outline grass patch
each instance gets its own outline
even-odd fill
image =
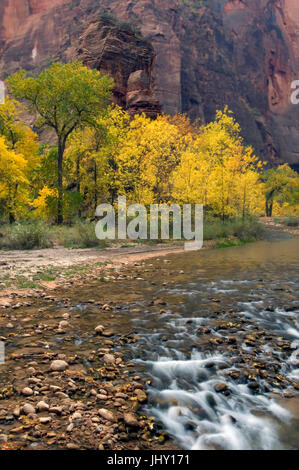
[[[33,277],[34,280],[44,281],[48,282],[49,281],[55,281],[56,279],[56,277],[49,275],[45,273],[40,273],[42,274],[38,274],[38,275]]]
[[[232,247],[241,246],[252,241],[253,240],[223,240],[225,241],[220,241],[216,243],[216,247],[219,249],[228,248]]]
[[[95,230],[95,223],[89,223],[81,221],[71,226],[55,227],[55,233],[56,231],[55,237],[60,245],[62,245],[66,247],[75,249],[80,248],[101,248],[99,249],[107,248],[108,244],[107,240],[100,240],[96,237]]]
[[[204,219],[204,240],[222,240],[218,243],[226,244],[231,243],[233,244],[227,246],[233,246],[237,243],[235,239],[239,240],[241,242],[248,242],[257,240],[263,238],[264,232],[263,226],[255,219],[249,218],[251,219],[237,219],[224,221],[217,219]]]
[[[40,287],[35,282],[22,276],[18,276],[16,280],[17,282],[17,287],[20,289],[34,289],[38,287]]]
[[[15,250],[28,250],[46,248],[53,246],[53,243],[48,225],[41,221],[33,221],[27,222],[14,223],[13,225],[6,225],[1,227],[0,249]]]
[[[284,225],[290,227],[298,227],[299,225],[299,217],[290,216],[280,222]]]

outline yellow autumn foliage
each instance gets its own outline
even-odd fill
[[[24,206],[28,201],[28,194],[26,186],[28,183],[26,172],[27,163],[25,157],[21,154],[9,149],[4,136],[0,137],[0,203],[4,212],[5,210],[12,220],[14,220],[16,216],[22,213]]]

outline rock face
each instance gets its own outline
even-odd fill
[[[153,79],[152,75],[155,56],[154,48],[144,38],[128,30],[124,30],[121,26],[108,19],[102,19],[91,23],[79,38],[79,43],[76,53],[76,58],[83,62],[87,66],[100,70],[104,73],[112,76],[116,83],[114,94],[116,102],[124,107],[133,113],[145,111],[149,116],[156,116],[161,110],[159,103],[155,97],[153,91]]]
[[[2,19],[3,25],[0,31],[0,79],[4,79],[10,74],[21,68],[28,70],[38,71],[56,61],[80,60],[86,65],[97,69],[104,73],[108,73],[115,79],[115,86],[114,93],[115,101],[133,113],[142,112],[154,117],[162,111],[153,89],[153,73],[155,57],[155,52],[151,43],[127,25],[118,23],[115,19],[104,16],[93,9],[89,9],[86,1],[85,8],[76,8],[76,2],[72,8],[62,0],[54,2],[44,0],[40,3],[32,0],[26,2],[7,0],[7,6],[1,6]],[[8,19],[11,14],[14,20],[11,25]],[[21,22],[22,18],[26,18],[25,22]]]
[[[155,115],[159,110],[159,102],[166,113],[185,112],[193,118],[201,117],[202,122],[207,122],[214,118],[215,110],[228,104],[241,124],[246,141],[253,145],[257,154],[273,163],[284,161],[299,166],[299,106],[291,104],[291,82],[299,77],[299,0],[187,0],[103,0],[99,2],[92,0],[85,0],[69,2],[62,0],[2,0],[0,10],[0,79],[21,67],[28,69],[39,69],[56,60],[68,61],[78,58],[88,65],[110,73],[116,81],[115,100],[133,112],[145,111],[150,115]],[[126,21],[140,28],[141,35],[124,25],[103,16],[103,12],[109,12],[120,21]]]

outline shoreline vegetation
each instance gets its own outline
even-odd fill
[[[0,300],[16,291],[26,291],[34,289],[52,289],[80,278],[81,280],[96,279],[106,282],[113,279],[114,271],[123,266],[146,259],[184,252],[184,241],[132,241],[104,242],[94,238],[94,226],[80,223],[79,230],[77,225],[70,227],[49,227],[43,224],[28,224],[16,226],[16,236],[12,236],[11,226],[7,225],[1,233],[0,244]],[[232,223],[215,222],[206,226],[204,232],[204,244],[202,249],[221,249],[239,246],[261,240],[276,233],[294,237],[299,236],[299,222],[297,218],[262,218],[258,220],[244,222],[239,220]],[[52,236],[51,243],[43,243],[47,241],[52,229]],[[87,228],[87,234],[82,238],[82,231]],[[28,239],[33,242],[28,250]],[[32,239],[28,236],[32,229],[33,234]],[[46,229],[47,236],[45,236],[44,229]]]
[[[129,239],[112,241],[108,240],[99,240],[96,236],[95,230],[96,222],[90,222],[79,220],[64,226],[52,225],[40,220],[21,221],[13,224],[3,224],[0,228],[0,250],[27,250],[49,248],[56,246],[62,246],[73,249],[84,248],[91,248],[104,249],[113,246],[123,246],[139,244],[154,245],[176,242],[170,233],[169,239],[147,240],[140,239],[134,240]],[[259,223],[257,219],[253,217],[244,219],[237,218],[230,220],[223,221],[216,218],[205,218],[203,225],[203,235],[204,241],[230,241],[244,242],[253,241],[262,238],[263,234],[263,225]]]
[[[32,221],[3,226],[0,238],[0,291],[12,288],[23,289],[41,288],[48,283],[54,285],[62,279],[68,279],[80,273],[86,274],[93,269],[113,265],[109,260],[116,258],[116,262],[124,263],[121,257],[126,261],[128,252],[139,260],[145,257],[158,255],[161,253],[184,252],[184,241],[170,240],[159,240],[155,241],[139,240],[107,241],[98,240],[95,235],[95,223],[84,223],[80,221],[71,226],[50,226],[41,221]],[[204,226],[204,245],[203,249],[232,247],[255,241],[263,238],[264,226],[255,219],[237,220],[225,222],[217,220],[208,221]],[[31,272],[28,268],[28,264],[17,266],[16,259],[22,258],[27,252],[30,259],[35,258]],[[80,261],[81,256],[77,259],[76,253],[85,254]],[[107,276],[99,274],[98,277],[104,280]],[[65,263],[61,265],[61,259],[65,257]],[[51,263],[49,259],[49,253],[51,253]],[[14,268],[11,264],[10,259],[14,264]]]

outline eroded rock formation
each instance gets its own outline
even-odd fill
[[[87,66],[94,68],[112,76],[116,83],[114,94],[116,102],[124,107],[133,113],[144,112],[151,116],[156,116],[161,110],[159,103],[154,95],[153,88],[153,80],[152,75],[154,66],[155,54],[152,46],[145,39],[130,31],[125,30],[121,27],[108,19],[101,19],[91,23],[79,38],[78,45],[75,54],[76,58],[83,62]]]

